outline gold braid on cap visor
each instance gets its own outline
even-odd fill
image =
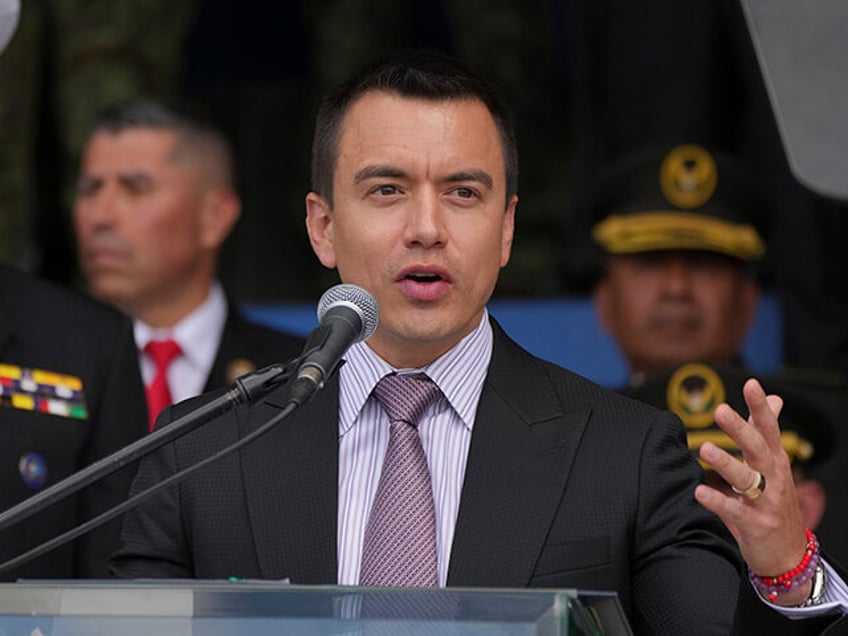
[[[613,215],[594,226],[592,233],[593,239],[608,252],[620,254],[672,249],[708,250],[723,253],[744,260],[751,260],[761,257],[765,250],[763,241],[755,228],[749,224],[738,224],[701,215],[675,212],[650,212],[631,215]]]
[[[710,442],[734,455],[739,455],[739,448],[731,438],[722,431],[716,428],[712,428],[708,430],[695,431],[687,430],[687,440],[689,451],[697,451],[704,442]],[[782,431],[780,436],[782,445],[789,458],[790,463],[808,461],[814,454],[813,444],[793,431]],[[698,458],[699,463],[707,469],[706,464]]]

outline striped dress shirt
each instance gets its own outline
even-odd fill
[[[425,372],[440,388],[444,397],[429,407],[418,426],[432,477],[436,514],[439,587],[445,587],[460,497],[475,416],[492,352],[492,332],[486,312],[476,329],[440,358],[421,369],[395,369],[377,355],[365,343],[357,343],[347,352],[345,365],[340,368],[339,460],[339,513],[337,533],[338,557],[338,582],[342,585],[358,585],[363,538],[389,440],[389,418],[370,393],[381,378],[390,372],[409,373]],[[848,614],[848,586],[828,564],[824,562],[828,582],[822,605],[806,608],[787,608],[771,606],[790,618],[805,618],[834,611]]]
[[[418,426],[431,474],[435,503],[439,586],[445,586],[460,496],[475,415],[492,352],[492,332],[486,312],[477,328],[441,357],[421,369],[395,369],[379,357],[364,343],[356,343],[345,356],[346,362],[340,370],[339,459],[339,512],[337,534],[338,556],[338,583],[344,585],[358,585],[363,538],[368,517],[376,491],[389,439],[389,419],[372,394],[372,390],[380,379],[391,372],[408,373],[424,372],[440,387],[443,397],[428,408]]]

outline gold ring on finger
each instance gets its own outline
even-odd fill
[[[741,495],[749,500],[753,500],[757,498],[761,495],[765,488],[766,483],[765,478],[759,471],[755,471],[754,479],[751,485],[746,489],[742,490],[738,489],[734,486],[731,486],[732,490],[737,494]]]

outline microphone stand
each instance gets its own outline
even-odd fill
[[[282,365],[271,365],[236,379],[226,392],[159,429],[60,481],[41,492],[0,513],[0,529],[9,527],[73,493],[182,436],[239,405],[252,402],[278,384],[287,380],[292,375],[293,363]]]
[[[131,509],[137,504],[163,489],[180,481],[191,473],[241,448],[263,435],[297,409],[299,405],[297,401],[290,401],[282,411],[260,427],[233,444],[202,460],[170,476],[89,520],[47,541],[12,559],[0,564],[0,574],[25,563],[86,533]]]

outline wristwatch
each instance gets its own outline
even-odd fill
[[[821,563],[819,562],[815,570],[813,577],[813,584],[809,598],[799,605],[798,607],[811,607],[819,605],[823,602],[826,588],[826,578],[825,571]]]

